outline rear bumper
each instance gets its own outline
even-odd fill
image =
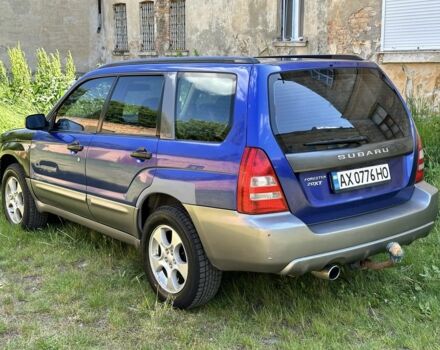
[[[424,181],[415,185],[414,192],[410,200],[401,205],[354,217],[322,224],[309,226],[290,213],[284,213],[261,215],[246,215],[233,211],[189,205],[185,205],[195,225],[205,250],[212,264],[221,270],[266,272],[297,276],[313,270],[318,270],[331,263],[344,264],[364,259],[385,249],[388,242],[395,241],[406,245],[418,238],[426,236],[434,225],[438,210],[438,190]]]

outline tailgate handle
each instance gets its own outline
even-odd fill
[[[144,147],[140,147],[135,151],[130,154],[131,157],[143,160],[147,160],[152,158],[152,153],[147,151]]]

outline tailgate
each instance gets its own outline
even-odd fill
[[[281,181],[283,186],[289,187],[295,181],[302,191],[303,200],[298,200],[298,196],[288,196],[287,201],[292,212],[307,223],[314,223],[351,216],[399,204],[408,199],[413,189],[411,180],[414,167],[414,144],[411,120],[400,98],[385,76],[378,68],[336,68],[334,69],[314,69],[284,72],[271,75],[269,82],[271,101],[271,126],[277,140],[293,172],[291,178],[282,177]]]

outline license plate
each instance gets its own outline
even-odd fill
[[[391,180],[391,176],[388,164],[382,164],[373,166],[349,170],[336,172],[332,172],[331,174],[333,189],[335,192],[362,187],[366,187],[375,184],[383,183]]]

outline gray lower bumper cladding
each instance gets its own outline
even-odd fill
[[[234,211],[189,205],[185,206],[197,229],[206,252],[214,266],[221,270],[230,271],[246,271],[263,272],[297,276],[313,270],[318,270],[331,263],[344,264],[362,260],[383,250],[391,240],[403,244],[408,244],[418,238],[426,236],[432,228],[438,212],[438,190],[424,181],[416,185],[411,199],[401,205],[383,210],[319,225],[308,226],[290,213],[282,213],[262,215],[245,215]]]

